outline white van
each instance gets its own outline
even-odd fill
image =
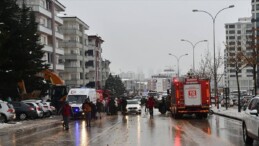
[[[84,115],[82,108],[82,105],[86,99],[88,99],[95,104],[96,104],[97,97],[96,94],[96,90],[91,88],[74,88],[70,89],[66,100],[72,108],[72,112],[74,117],[80,116]]]

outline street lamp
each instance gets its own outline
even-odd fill
[[[169,54],[169,55],[174,56],[177,60],[177,69],[178,67],[177,72],[178,72],[177,75],[179,78],[179,63],[180,59],[184,56],[187,56],[189,54],[184,54],[178,57],[177,56],[170,53]]]
[[[207,12],[208,11],[194,9],[193,12],[202,12],[207,14],[212,18],[213,22],[213,42],[214,58],[214,91],[215,95],[213,95],[217,98],[218,98],[217,93],[217,72],[216,67],[215,48],[215,21],[219,13],[223,11],[224,10],[231,8],[235,7],[233,6],[235,5],[231,5],[229,6],[224,8],[218,11],[214,17],[211,13]],[[219,104],[217,102],[217,109],[219,108]]]
[[[190,43],[192,45],[193,53],[193,71],[195,71],[195,63],[194,54],[195,56],[194,51],[194,50],[197,44],[203,42],[207,42],[207,40],[203,40],[199,41],[194,44],[190,41],[189,40],[181,39],[181,41],[184,41]]]

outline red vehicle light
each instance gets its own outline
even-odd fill
[[[37,107],[37,110],[40,111],[42,109],[39,107]]]
[[[10,108],[6,111],[12,113],[14,112],[14,110]]]
[[[34,108],[33,107],[29,107],[29,110],[34,110]]]

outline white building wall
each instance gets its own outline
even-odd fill
[[[225,87],[229,87],[230,91],[237,90],[237,83],[234,64],[230,66],[227,59],[229,55],[233,56],[237,51],[244,51],[248,53],[250,51],[246,49],[250,47],[249,41],[251,41],[250,39],[252,26],[251,22],[251,18],[240,18],[238,22],[234,23],[229,23],[225,24],[226,32],[226,47],[224,53],[224,71]],[[253,87],[252,82],[253,82],[252,75],[251,71],[252,67],[244,67],[239,73],[239,83],[241,90],[249,90]]]

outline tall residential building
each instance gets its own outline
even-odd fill
[[[87,69],[89,72],[87,75],[89,82],[86,86],[89,87],[97,89],[101,89],[102,87],[101,83],[102,79],[102,56],[101,58],[102,49],[101,44],[104,42],[101,37],[100,37],[96,35],[90,35],[92,36],[88,36],[88,48],[86,61],[86,65]]]
[[[45,52],[44,57],[41,59],[46,60],[46,64],[50,64],[50,69],[52,69],[57,73],[64,70],[64,63],[60,57],[64,55],[64,51],[60,44],[63,40],[64,37],[59,28],[63,24],[63,20],[59,17],[56,15],[60,12],[64,12],[65,8],[61,3],[56,0],[17,0],[17,4],[22,7],[23,2],[24,2],[26,6],[30,7],[35,13],[36,17],[36,21],[39,23],[38,28],[38,32],[40,35],[40,40],[43,45],[44,43],[44,47],[43,49]]]
[[[109,76],[110,72],[110,67],[109,66],[111,62],[108,60],[102,60],[102,72],[101,70],[102,74],[101,87],[103,88],[105,85],[105,83]]]
[[[252,21],[251,19],[252,24],[253,36],[254,38],[258,38],[254,40],[255,44],[255,45],[258,49],[259,42],[258,37],[259,39],[259,0],[251,0],[251,4],[252,8],[251,10],[252,14]],[[256,80],[257,84],[257,93],[258,93],[259,77],[259,67],[257,64],[257,82]]]
[[[64,49],[64,56],[61,58],[64,60],[65,64],[65,70],[60,73],[61,77],[65,80],[66,84],[71,87],[80,87],[84,86],[88,83],[87,76],[88,71],[86,68],[86,58],[88,47],[87,48],[88,42],[88,37],[85,33],[85,31],[89,29],[89,26],[84,22],[80,19],[75,16],[63,16],[62,18],[64,22],[63,26],[61,27],[62,31],[64,34],[64,39],[62,45]]]
[[[228,62],[228,58],[231,57],[235,56],[238,51],[240,51],[245,52],[247,56],[248,55],[252,53],[251,46],[250,42],[251,42],[252,29],[251,18],[245,17],[247,18],[239,18],[238,22],[225,24],[226,34],[226,47],[224,51],[224,71],[225,87],[229,87],[230,91],[237,90],[237,83],[236,76],[235,72],[236,72],[235,64]],[[238,72],[239,79],[240,90],[252,90],[253,88],[252,68],[250,67],[246,67],[242,69]]]

